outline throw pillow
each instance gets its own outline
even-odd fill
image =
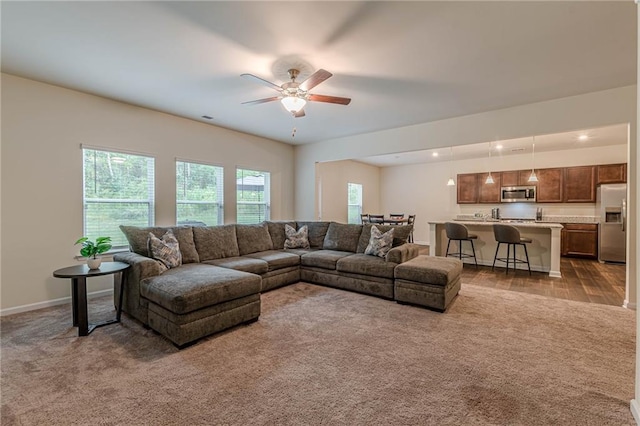
[[[151,257],[163,263],[168,268],[174,268],[180,266],[182,263],[182,256],[179,248],[179,244],[173,232],[169,229],[162,237],[162,239],[157,238],[153,233],[149,233],[148,245]]]
[[[294,228],[287,224],[285,228],[286,239],[284,243],[284,248],[287,249],[300,248],[305,249],[309,249],[310,245],[308,237],[308,228],[306,225],[301,227],[297,232]]]
[[[392,247],[393,239],[394,229],[391,229],[383,234],[376,226],[371,226],[371,234],[368,246],[365,250],[365,254],[372,255],[384,258],[389,251]]]

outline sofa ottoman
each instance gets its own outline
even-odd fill
[[[141,283],[141,295],[148,300],[148,323],[151,328],[168,338],[177,346],[181,347],[203,337],[243,323],[257,320],[260,314],[261,276],[222,267],[203,264],[188,264],[166,271],[160,275],[145,279]]]
[[[462,262],[458,259],[420,255],[394,268],[394,299],[399,303],[417,305],[444,312],[458,293],[461,287],[461,280]]]

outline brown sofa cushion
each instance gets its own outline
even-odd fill
[[[284,248],[284,243],[286,239],[285,229],[285,225],[288,225],[296,229],[296,222],[292,221],[279,221],[275,222],[267,221],[263,223],[265,223],[272,241],[273,249],[277,250]]]
[[[289,251],[271,250],[246,255],[246,257],[263,260],[268,263],[268,270],[271,271],[293,266],[298,266],[300,263],[300,256],[297,254],[287,252]]]
[[[201,264],[190,264],[169,270],[161,275],[143,280],[140,287],[141,295],[147,299],[177,314],[183,314],[249,295],[259,293],[261,288],[261,277],[251,274],[230,269]]]
[[[396,247],[406,243],[413,227],[412,225],[402,225],[398,226],[392,225],[384,225],[374,224],[383,233],[391,229],[394,229],[394,237],[392,247]],[[372,224],[364,224],[359,240],[357,248],[357,253],[364,253],[370,239]]]
[[[359,239],[362,232],[362,225],[350,224],[343,224],[335,222],[331,222],[326,234],[323,245],[323,249],[327,250],[346,251],[355,253],[358,247]]]
[[[420,255],[408,261],[398,265],[395,269],[394,274],[395,278],[415,282],[436,285],[445,286],[459,278],[462,270],[462,262],[458,259]]]
[[[263,223],[258,225],[242,225],[240,224],[236,225],[236,232],[239,251],[239,255],[244,255],[273,249],[273,244],[268,229],[267,225]]]
[[[333,270],[336,270],[336,263],[342,258],[352,255],[354,254],[350,252],[327,250],[318,250],[302,255],[300,259],[301,264],[305,266],[316,267]]]
[[[300,229],[301,227],[306,225],[308,228],[308,237],[310,244],[310,248],[322,248],[323,246],[324,240],[330,224],[330,222],[303,221],[304,222],[297,222],[297,228],[295,229]]]
[[[128,240],[131,251],[147,257],[151,257],[148,248],[148,233],[153,233],[156,237],[161,238],[168,230],[172,230],[178,242],[182,258],[182,264],[195,263],[200,261],[195,245],[192,228],[191,226],[163,227],[141,227],[120,225],[120,228]]]
[[[206,264],[218,266],[244,272],[252,273],[261,275],[269,271],[269,266],[267,262],[263,260],[249,257],[240,256],[238,257],[233,257],[211,260],[205,262]]]
[[[363,254],[355,254],[340,259],[337,261],[336,268],[337,271],[357,274],[362,275],[373,276],[394,279],[394,268],[398,265],[395,263],[386,261],[382,258]]]
[[[204,261],[223,258],[239,256],[239,250],[236,235],[236,224],[205,227],[194,227],[193,230],[195,245],[199,255],[200,261]]]

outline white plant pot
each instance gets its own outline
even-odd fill
[[[101,265],[102,259],[100,258],[91,258],[87,259],[87,264],[90,270],[91,269],[99,269],[100,265]]]

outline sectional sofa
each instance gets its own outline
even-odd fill
[[[129,243],[131,252],[114,254],[114,260],[132,265],[125,273],[123,308],[125,312],[166,337],[179,347],[185,346],[204,336],[241,324],[257,320],[260,314],[260,293],[286,285],[303,281],[349,290],[393,300],[396,269],[400,265],[421,259],[420,263],[405,268],[403,279],[415,280],[421,289],[419,294],[412,290],[403,302],[416,304],[443,311],[460,289],[460,266],[457,259],[432,258],[440,261],[435,265],[418,254],[418,246],[406,242],[412,226],[375,226],[383,232],[394,228],[393,246],[384,257],[364,254],[371,237],[371,225],[342,224],[334,222],[269,222],[256,225],[246,225],[155,227],[121,227]],[[174,235],[182,258],[179,266],[169,269],[160,262],[150,257],[149,233],[160,239],[170,229]],[[285,249],[285,224],[297,229],[307,226],[309,248]],[[429,262],[431,273],[425,273],[425,262]],[[433,287],[439,295],[434,298]]]

